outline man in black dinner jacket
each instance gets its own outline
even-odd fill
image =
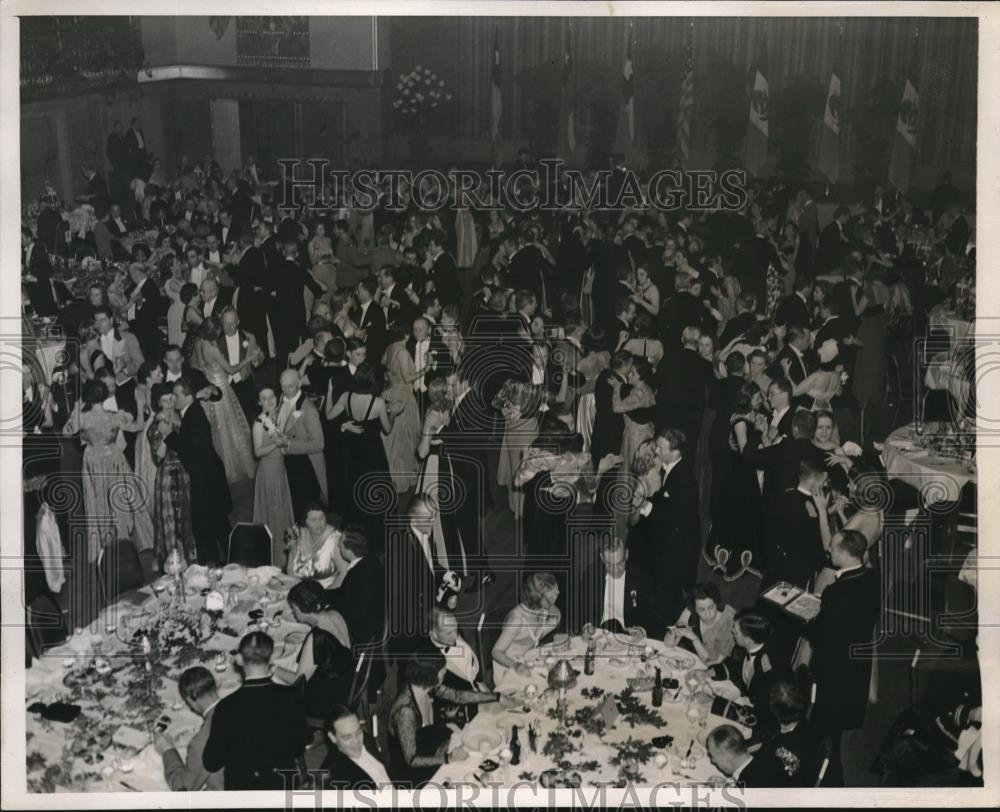
[[[594,388],[595,413],[591,444],[591,455],[595,468],[607,454],[620,454],[624,430],[624,415],[613,410],[614,381],[620,384],[626,384],[633,365],[633,355],[621,349],[612,355],[610,368],[602,371],[599,375]]]
[[[348,564],[347,572],[340,586],[329,593],[333,605],[343,616],[347,624],[351,641],[358,646],[381,641],[384,629],[385,609],[385,572],[377,556],[370,554],[368,540],[361,529],[349,528],[343,534],[340,547],[344,559]]]
[[[432,283],[433,291],[444,306],[451,304],[458,305],[461,299],[461,292],[455,259],[445,249],[447,238],[443,232],[434,229],[427,240],[427,254],[424,266],[426,272],[423,293],[431,292],[427,283]]]
[[[332,744],[321,767],[326,773],[323,780],[325,788],[344,790],[376,790],[391,782],[384,764],[379,757],[377,744],[371,736],[364,730],[356,713],[343,705],[338,705],[333,708],[327,727],[327,734]]]
[[[872,642],[881,606],[880,576],[876,570],[865,567],[863,560],[868,546],[867,539],[858,531],[846,530],[835,534],[830,544],[830,558],[837,570],[836,581],[823,591],[819,613],[805,628],[805,634],[814,645],[810,667],[816,683],[816,702],[811,719],[821,733],[830,737],[832,743],[828,779],[835,784],[842,784],[843,778],[840,756],[841,731],[862,728],[867,708],[873,658],[851,650]]]
[[[196,387],[189,379],[183,378],[174,384],[173,390],[177,409],[181,417],[180,432],[171,431],[165,435],[166,445],[177,453],[190,479],[192,528],[196,543],[199,563],[206,564],[223,561],[222,552],[230,531],[229,514],[233,508],[223,463],[214,448],[210,424],[201,405],[195,398]]]
[[[238,690],[222,699],[215,708],[211,731],[203,755],[204,767],[210,771],[225,769],[225,790],[284,790],[294,787],[295,772],[305,766],[300,763],[305,746],[311,737],[306,722],[303,701],[298,687],[280,685],[271,679],[271,663],[274,641],[264,632],[254,631],[242,638],[236,658],[244,673],[244,682]]]

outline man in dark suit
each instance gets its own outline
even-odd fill
[[[379,756],[377,744],[364,730],[356,713],[343,705],[333,707],[327,725],[327,735],[332,744],[322,765],[324,773],[323,786],[328,789],[349,790],[376,790],[392,782]]]
[[[307,318],[305,310],[304,290],[307,286],[317,298],[326,293],[326,288],[304,269],[299,260],[299,250],[297,242],[287,242],[284,247],[285,254],[283,260],[268,266],[268,287],[274,294],[268,313],[275,344],[279,371],[284,369],[289,355],[298,347],[304,337]]]
[[[834,535],[830,547],[831,561],[837,570],[836,581],[822,593],[820,612],[804,629],[813,646],[813,654],[810,666],[816,685],[816,700],[812,720],[819,730],[832,738],[828,777],[837,786],[843,779],[840,757],[841,731],[859,728],[863,725],[867,707],[872,664],[872,657],[851,650],[855,647],[871,643],[881,608],[880,579],[877,571],[864,566],[863,560],[868,546],[866,538],[858,531],[846,530]]]
[[[595,468],[606,455],[620,453],[624,430],[624,415],[613,410],[614,381],[619,385],[626,384],[633,365],[633,355],[621,349],[612,355],[610,368],[602,371],[597,378],[594,391],[595,407],[594,425],[592,430],[591,455]]]
[[[178,681],[178,692],[189,709],[204,720],[202,725],[187,744],[186,759],[182,758],[170,736],[165,733],[155,733],[154,746],[163,759],[164,776],[171,791],[195,791],[203,789],[210,791],[220,791],[224,789],[224,776],[222,771],[210,772],[205,769],[203,762],[203,753],[211,731],[215,708],[220,700],[214,676],[203,666],[195,666],[184,670]]]
[[[662,639],[668,622],[663,615],[656,587],[648,572],[637,562],[631,563],[624,540],[613,537],[602,541],[599,562],[593,562],[586,567],[577,586],[577,591],[568,602],[572,631],[579,633],[587,626],[621,632],[636,625],[642,627],[650,638]]]
[[[214,449],[210,424],[200,404],[195,399],[196,387],[190,380],[181,378],[173,387],[177,409],[181,417],[180,432],[169,431],[164,437],[168,447],[177,452],[190,478],[192,527],[197,547],[199,563],[207,564],[224,560],[221,549],[230,532],[229,515],[232,505],[224,464]]]
[[[236,660],[243,670],[243,682],[241,687],[221,700],[215,709],[211,730],[203,755],[203,765],[210,771],[225,770],[225,790],[286,790],[295,786],[295,771],[303,769],[302,756],[310,737],[300,688],[276,683],[272,680],[270,670],[274,644],[272,639],[262,631],[248,633],[240,642]]]
[[[807,326],[792,326],[787,329],[784,346],[769,369],[770,376],[776,380],[789,379],[793,386],[800,385],[813,370],[814,365],[809,348],[811,341],[811,334]],[[806,395],[793,395],[791,403],[795,407],[811,408],[814,399]]]
[[[422,294],[433,292],[437,295],[443,306],[460,304],[462,295],[455,260],[445,249],[447,239],[445,233],[434,229],[430,234],[427,241],[427,251],[424,266],[426,273]]]
[[[765,545],[766,565],[761,584],[762,589],[783,580],[806,590],[821,564],[823,552],[823,535],[830,533],[826,510],[828,498],[822,491],[828,477],[825,469],[817,469],[813,460],[801,460],[797,485],[784,491],[773,503],[774,510],[768,510],[765,520]]]
[[[237,312],[231,307],[226,307],[219,312],[222,329],[222,333],[216,341],[222,355],[232,367],[238,367],[248,359],[253,367],[259,367],[264,359],[254,336],[240,329],[240,322]],[[229,384],[237,398],[249,424],[253,424],[259,411],[256,386],[250,369],[245,369],[230,376]]]
[[[546,275],[551,266],[540,249],[533,242],[530,234],[520,230],[516,237],[516,247],[509,259],[507,282],[514,290],[529,290],[535,294],[540,310],[543,310],[546,299]]]
[[[657,422],[659,426],[680,429],[688,442],[687,455],[692,460],[695,456],[704,413],[708,389],[714,378],[711,364],[699,355],[697,347],[702,333],[698,327],[688,326],[681,333],[681,347],[667,350],[657,369]]]
[[[736,646],[727,661],[710,667],[715,680],[729,679],[752,703],[757,722],[754,728],[754,739],[765,740],[777,730],[777,723],[770,710],[770,693],[773,685],[790,677],[789,662],[773,650],[772,636],[773,626],[770,620],[762,613],[753,609],[744,609],[737,613],[733,628],[733,635]]]
[[[271,278],[267,272],[266,263],[263,252],[253,244],[252,234],[246,233],[239,236],[237,241],[236,264],[228,266],[228,271],[235,284],[232,303],[236,310],[243,329],[253,334],[262,350],[267,350],[267,314],[273,303]]]
[[[741,335],[746,336],[748,343],[755,344],[752,333],[757,323],[756,300],[752,294],[741,293],[736,299],[736,315],[728,320],[718,341],[719,347],[726,347],[734,340]]]
[[[355,293],[358,303],[358,307],[352,311],[352,317],[359,328],[365,331],[364,339],[367,350],[367,357],[370,363],[379,365],[387,345],[387,331],[386,314],[381,306],[374,300],[378,289],[377,283],[371,278],[365,278],[358,283]]]
[[[340,545],[341,554],[349,566],[340,586],[329,593],[335,607],[344,617],[350,633],[350,638],[355,645],[364,645],[374,642],[381,642],[384,630],[385,612],[384,596],[385,586],[385,573],[379,558],[369,554],[369,546],[367,538],[361,530],[349,527],[344,533]]]
[[[812,439],[815,433],[816,421],[815,413],[804,410],[794,412],[787,408],[779,423],[768,428],[774,430],[774,438],[767,440],[759,449],[748,444],[744,451],[744,458],[748,463],[765,472],[762,495],[765,503],[765,515],[773,513],[782,494],[789,489],[794,489],[798,483],[800,463],[805,460],[822,468],[825,462],[823,452],[814,445]],[[781,382],[774,382],[771,386],[780,390],[773,393],[772,401],[777,403],[779,395],[783,400],[788,397],[781,387]]]
[[[200,299],[200,311],[203,319],[219,318],[223,310],[230,306],[233,293],[233,288],[222,288],[214,277],[208,277],[202,281],[199,291]]]
[[[450,359],[450,353],[440,337],[432,328],[426,317],[418,317],[412,321],[412,331],[406,342],[406,348],[414,363],[415,370],[419,377],[414,382],[414,391],[422,421],[427,407],[427,376],[436,365],[444,367]]]
[[[132,118],[129,130],[125,133],[124,140],[130,175],[129,179],[138,178],[146,180],[149,175],[147,152],[147,146],[143,131],[137,118]]]
[[[413,653],[429,633],[430,613],[446,571],[442,563],[441,544],[434,537],[435,520],[439,508],[432,498],[417,493],[411,500],[407,508],[408,526],[392,535],[386,558],[386,593],[388,600],[390,646],[396,651],[403,654]]]
[[[785,297],[778,303],[773,320],[774,324],[789,326],[810,327],[812,320],[810,311],[813,288],[813,282],[811,278],[803,276],[798,276],[795,281],[793,287],[793,293]]]
[[[378,289],[375,299],[382,309],[385,315],[387,327],[408,332],[416,315],[413,303],[402,285],[397,284],[396,277],[397,271],[395,267],[390,264],[378,269]]]
[[[772,761],[757,753],[750,753],[749,743],[734,725],[724,724],[713,729],[709,734],[706,742],[709,758],[716,767],[738,785],[751,789],[789,786]]]
[[[93,168],[90,164],[83,164],[82,171],[87,180],[87,186],[86,197],[94,208],[95,215],[99,220],[104,218],[109,211],[110,201],[108,189],[104,180]]]
[[[126,311],[130,330],[135,334],[144,356],[151,359],[158,358],[162,334],[159,328],[159,320],[165,314],[166,300],[161,294],[155,280],[148,276],[146,266],[142,263],[136,262],[129,265],[129,275],[134,285]]]
[[[52,279],[53,269],[48,250],[44,245],[34,239],[30,229],[24,228],[22,232],[22,266],[26,276],[22,278],[32,306],[38,316],[56,316],[60,303],[70,301],[73,297],[63,282]]]
[[[835,211],[833,221],[822,230],[815,260],[816,269],[818,273],[828,272],[842,267],[846,255],[849,242],[846,231],[846,227],[850,219],[850,209],[845,206],[840,206]]]
[[[769,238],[775,224],[774,216],[769,216],[761,221],[755,235],[749,239],[741,240],[734,259],[733,274],[739,281],[743,292],[752,293],[758,302],[767,302],[767,271],[770,266],[780,270],[782,266],[776,248]]]
[[[221,400],[222,392],[208,382],[207,378],[203,372],[185,363],[182,348],[176,345],[169,345],[164,351],[161,367],[164,373],[164,382],[170,384],[176,383],[183,378],[191,382],[194,387],[196,397],[213,401]]]

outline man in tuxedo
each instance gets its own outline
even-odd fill
[[[121,122],[116,120],[113,124],[113,128],[106,140],[106,156],[111,166],[111,182],[114,200],[119,201],[124,200],[127,194],[129,180],[127,148]]]
[[[591,444],[591,455],[595,468],[607,454],[620,454],[624,430],[624,415],[613,410],[614,380],[620,385],[627,383],[633,364],[633,355],[621,349],[612,355],[610,367],[599,374],[594,388],[595,413]]]
[[[426,258],[423,266],[426,273],[424,288],[422,293],[434,292],[440,300],[443,306],[460,304],[462,292],[460,286],[455,260],[445,249],[446,239],[445,233],[434,229],[428,238],[427,245]]]
[[[785,325],[786,327],[797,326],[807,328],[811,326],[812,320],[810,311],[813,289],[813,282],[810,277],[798,276],[793,285],[793,293],[783,298],[777,306],[773,320],[774,324]]]
[[[383,567],[378,557],[370,553],[368,540],[364,532],[357,528],[349,527],[343,534],[340,544],[340,552],[349,567],[340,586],[329,593],[334,606],[343,616],[348,626],[351,641],[357,646],[364,646],[373,643],[381,643],[384,629],[385,613],[385,575]]]
[[[863,561],[868,545],[865,537],[855,530],[844,530],[833,535],[830,547],[831,561],[837,570],[836,581],[823,591],[819,614],[806,625],[804,632],[814,646],[810,667],[816,683],[816,700],[812,720],[820,731],[832,738],[828,777],[834,785],[842,784],[843,778],[840,756],[841,732],[862,727],[867,709],[872,665],[872,657],[853,653],[852,649],[872,642],[881,607],[880,578],[876,570],[865,567]]]
[[[650,638],[662,639],[666,629],[667,622],[662,613],[659,596],[652,578],[640,563],[631,561],[624,541],[616,536],[604,540],[601,545],[599,562],[591,562],[584,571],[575,595],[571,596],[569,606],[573,631],[578,634],[587,626],[621,632],[634,626],[641,626]]]
[[[431,609],[435,602],[438,587],[445,575],[443,541],[433,538],[438,508],[432,497],[416,493],[407,507],[408,526],[401,532],[395,534],[389,549],[386,562],[386,590],[388,601],[390,644],[398,653],[412,654],[426,638]]]
[[[217,280],[211,276],[202,281],[199,291],[201,302],[201,315],[206,319],[219,318],[223,310],[231,305],[232,288],[221,288]]]
[[[30,229],[26,228],[22,230],[22,267],[25,273],[22,279],[32,307],[37,315],[49,317],[56,315],[61,304],[72,300],[72,295],[63,282],[52,279],[53,269],[48,251],[44,244],[35,241]]]
[[[91,365],[91,356],[99,350],[112,368],[120,375],[134,376],[145,359],[136,336],[130,332],[122,332],[115,327],[110,308],[102,306],[94,310],[94,325],[99,335],[87,342],[84,354],[84,373],[87,378],[93,378],[94,370]]]
[[[148,170],[147,147],[143,131],[137,118],[132,118],[129,129],[125,134],[124,139],[130,174],[130,178],[140,178],[144,180],[148,177]]]
[[[202,725],[187,744],[186,758],[182,758],[171,737],[164,732],[154,734],[154,747],[163,759],[164,777],[171,791],[186,792],[201,790],[220,791],[224,789],[224,775],[222,769],[211,773],[203,765],[203,753],[211,731],[215,709],[220,701],[215,679],[207,669],[201,666],[195,666],[184,670],[178,681],[178,690],[182,699],[190,710],[203,719]]]
[[[681,347],[667,350],[657,369],[657,422],[659,426],[679,429],[688,440],[687,456],[694,460],[697,449],[709,386],[714,380],[714,374],[710,363],[699,355],[698,348],[701,332],[698,327],[688,326],[681,332]]]
[[[138,406],[136,399],[136,382],[135,377],[123,372],[119,377],[108,365],[98,368],[95,378],[105,384],[108,392],[108,396],[102,405],[106,412],[125,412],[133,418],[133,422],[123,433],[126,445],[123,453],[130,467],[134,468],[137,433],[142,430],[142,422],[137,420]]]
[[[674,348],[683,341],[683,331],[690,327],[695,327],[703,333],[715,334],[717,325],[701,297],[702,291],[702,279],[683,271],[677,273],[674,280],[675,292],[664,304],[659,315],[660,328],[665,340],[665,346],[670,349]]]
[[[822,562],[823,550],[823,535],[829,533],[829,522],[826,510],[829,497],[822,492],[828,477],[825,468],[817,468],[814,460],[805,459],[800,461],[797,485],[784,491],[772,504],[773,508],[765,515],[765,547],[766,565],[761,584],[763,589],[782,580],[804,589],[808,587]],[[793,641],[783,641],[794,647]]]
[[[273,289],[268,289],[269,279],[263,252],[254,245],[252,234],[246,233],[236,237],[236,264],[228,266],[228,271],[235,284],[232,300],[232,305],[236,310],[243,329],[253,334],[261,350],[268,350],[268,329],[267,314],[273,300],[271,293]]]
[[[220,351],[230,365],[236,367],[249,357],[253,366],[258,368],[263,361],[264,357],[258,346],[254,336],[240,329],[240,322],[237,312],[231,307],[227,307],[221,311],[220,318],[223,333],[217,340]],[[257,391],[251,372],[237,372],[229,377],[229,384],[233,390],[250,425],[252,425],[259,409],[257,402]]]
[[[138,262],[134,262],[129,265],[128,273],[134,285],[126,312],[130,331],[135,334],[143,354],[147,358],[158,358],[162,334],[159,328],[159,320],[166,310],[166,300],[161,294],[156,281],[149,276],[145,264]]]
[[[772,214],[761,219],[754,236],[741,241],[734,257],[733,274],[739,281],[743,292],[753,294],[758,302],[767,302],[767,273],[769,268],[782,269],[781,262],[776,249],[770,238],[776,221]]]
[[[516,246],[509,260],[507,280],[508,285],[516,290],[529,290],[534,294],[539,305],[543,310],[546,302],[546,275],[550,266],[541,250],[532,242],[530,234],[519,231],[516,237]]]
[[[448,357],[448,352],[447,348],[438,336],[434,335],[426,317],[419,317],[412,322],[412,333],[406,344],[407,349],[414,363],[414,367],[418,376],[413,383],[414,392],[417,400],[421,419],[423,419],[427,406],[427,375],[434,367],[438,360]]]
[[[243,636],[235,659],[243,671],[243,685],[216,705],[210,733],[203,755],[203,765],[210,771],[224,770],[226,791],[243,790],[285,790],[294,787],[294,771],[303,769],[302,756],[312,734],[307,725],[301,690],[296,686],[279,685],[271,679],[271,661],[274,645],[272,638],[263,632],[256,631]]]
[[[757,721],[754,731],[754,739],[764,741],[777,731],[777,723],[770,710],[770,695],[772,686],[777,682],[785,680],[791,676],[788,661],[774,651],[772,641],[773,625],[765,615],[755,609],[743,609],[737,613],[733,628],[733,636],[736,646],[727,661],[710,667],[715,680],[731,680],[740,691],[751,700]]]
[[[213,275],[203,262],[202,251],[201,247],[190,242],[185,249],[185,255],[188,265],[187,273],[188,277],[188,281],[200,287],[203,281]]]
[[[767,397],[771,413],[769,424],[768,439],[772,442],[783,436],[788,438],[792,434],[792,422],[796,412],[792,407],[792,385],[785,377],[781,376],[773,380],[768,388]]]
[[[752,345],[756,343],[753,339],[753,333],[757,325],[756,300],[752,294],[741,293],[736,299],[736,315],[729,319],[719,338],[718,343],[720,347],[725,347],[741,335],[746,337],[748,343]]]
[[[357,286],[355,294],[358,304],[358,308],[352,312],[355,323],[365,332],[364,338],[367,351],[367,356],[374,364],[380,364],[386,347],[387,335],[386,315],[381,306],[375,300],[375,296],[378,289],[377,283],[371,278],[361,279]]]
[[[231,212],[227,209],[220,209],[218,212],[218,223],[215,227],[213,232],[218,239],[218,243],[224,251],[234,243],[239,235],[233,225]]]
[[[777,356],[769,371],[772,378],[776,380],[789,378],[793,385],[800,385],[813,370],[813,364],[809,351],[812,337],[808,326],[792,326],[787,329],[784,346]],[[814,399],[806,395],[793,396],[791,404],[795,407],[811,408]]]
[[[326,292],[326,288],[304,269],[299,260],[299,250],[297,242],[287,242],[284,247],[284,260],[268,268],[268,285],[273,297],[268,313],[275,344],[279,369],[284,369],[289,355],[299,346],[304,335],[307,317],[305,307],[304,291],[307,286],[318,299]]]
[[[376,301],[381,307],[386,317],[387,327],[392,328],[406,330],[412,323],[414,315],[414,307],[404,288],[397,284],[396,276],[397,270],[393,265],[384,265],[378,271],[378,291],[376,297]]]
[[[488,692],[492,689],[487,685],[480,662],[473,647],[461,635],[457,618],[453,611],[442,607],[433,607],[432,612],[432,619],[429,643],[445,656],[447,672],[443,680],[444,684],[459,690],[468,690]]]
[[[109,215],[107,221],[107,226],[114,241],[118,241],[130,233],[130,225],[123,217],[120,205],[116,203],[112,203],[109,210]]]
[[[312,502],[326,503],[328,497],[326,464],[324,456],[324,436],[318,409],[301,389],[301,381],[297,371],[288,368],[280,376],[281,398],[277,407],[276,422],[282,434],[275,440],[284,455],[286,472],[292,497],[293,515],[300,516],[306,505]]]
[[[211,427],[202,407],[195,399],[196,388],[190,379],[181,378],[173,386],[176,407],[181,417],[180,432],[170,431],[164,436],[168,447],[177,452],[190,480],[192,527],[197,547],[199,564],[208,564],[224,560],[221,550],[230,532],[229,512],[233,509],[223,462],[215,450],[212,439]],[[219,767],[208,767],[213,770]]]
[[[738,785],[750,789],[788,786],[776,764],[758,752],[751,753],[749,743],[734,725],[724,724],[715,728],[709,733],[706,744],[710,760],[720,771]]]
[[[176,345],[170,345],[165,349],[161,365],[164,375],[164,382],[170,384],[176,383],[182,378],[189,380],[195,388],[195,393],[198,398],[216,401],[221,399],[222,393],[217,388],[210,384],[203,372],[185,363],[182,347]]]
[[[377,744],[365,731],[356,713],[344,705],[337,705],[332,710],[327,723],[327,735],[333,746],[328,748],[328,753],[322,765],[324,773],[323,788],[342,790],[377,790],[392,783],[383,762],[377,756]]]
[[[94,214],[100,221],[109,213],[110,200],[108,189],[104,180],[88,162],[82,165],[82,172],[87,181],[86,197],[94,208]]]
[[[850,220],[850,209],[845,206],[839,206],[834,213],[834,219],[822,230],[815,259],[817,272],[822,273],[832,271],[842,267],[846,255],[849,242],[846,231],[847,224]]]

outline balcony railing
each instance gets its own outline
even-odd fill
[[[138,18],[97,16],[26,16],[20,18],[20,85],[22,97],[29,98],[55,92],[68,92],[92,89],[123,89],[137,85],[137,75],[144,65],[144,53],[139,30]]]
[[[241,66],[263,68],[305,68],[310,66],[309,43],[309,17],[237,17],[237,64]]]

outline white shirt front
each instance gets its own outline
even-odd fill
[[[411,526],[413,532],[421,546],[429,566],[433,569],[433,559],[430,544],[430,533],[425,533]]]
[[[772,416],[770,424],[773,427],[777,427],[783,417],[790,407],[784,407],[784,408],[774,413]]]
[[[115,395],[111,395],[102,403],[102,407],[105,411],[112,412],[118,412],[119,409]]]
[[[618,620],[622,627],[625,627],[624,611],[625,591],[625,572],[619,578],[614,578],[606,572],[604,586],[604,602],[601,625],[611,620]]]
[[[238,331],[231,336],[225,335],[228,358],[228,361],[231,366],[237,366],[240,362],[240,337]],[[242,380],[242,375],[238,372],[230,376],[230,382],[236,383]]]
[[[430,339],[424,339],[416,342],[414,363],[417,371],[423,369],[427,362],[427,354],[429,350]],[[420,374],[418,378],[414,381],[413,387],[415,391],[421,392],[426,391],[426,387],[424,378],[424,374]]]
[[[200,288],[201,284],[207,276],[207,270],[199,261],[198,265],[190,269],[190,282]]]
[[[391,784],[390,780],[383,764],[364,748],[360,756],[357,758],[350,757],[352,761],[356,764],[379,786]]]
[[[454,646],[447,647],[436,640],[432,640],[437,648],[445,655],[447,670],[469,683],[475,688],[479,688],[476,681],[479,670],[478,658],[470,645],[459,636]]]
[[[217,250],[215,251],[208,251],[207,256],[208,261],[217,264],[222,264],[221,252]]]
[[[112,330],[105,334],[102,334],[99,339],[101,350],[106,357],[110,360],[114,361],[114,348],[115,342],[114,331]]]
[[[278,413],[278,427],[283,431],[287,428],[287,423],[295,409],[295,400],[289,400],[283,398]]]
[[[128,230],[126,226],[120,216],[112,221],[114,222],[121,232],[127,232]]]
[[[213,312],[215,305],[217,301],[217,297],[216,297],[203,303],[203,315],[207,318],[211,316]]]
[[[363,324],[367,311],[371,304],[371,300],[362,304],[361,305],[361,316],[359,320],[359,325]]]
[[[137,141],[137,145],[139,149],[144,149],[145,145],[144,138],[140,130],[134,128],[133,132]]]
[[[184,372],[173,372],[168,370],[166,371],[165,380],[170,383],[175,382],[181,378]]]
[[[755,668],[753,656],[755,654],[763,648],[763,644],[759,644],[747,651],[748,655],[743,664],[742,673],[742,678],[745,686],[749,686],[755,675]]]

